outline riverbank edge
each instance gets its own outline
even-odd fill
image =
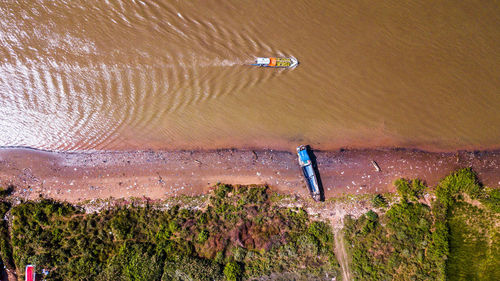
[[[308,193],[294,152],[280,150],[264,149],[170,150],[96,151],[49,151],[23,147],[1,147],[0,152],[0,184],[16,186],[14,195],[28,199],[37,198],[41,196],[75,203],[92,199],[145,197],[153,199],[160,199],[173,196],[206,194],[212,185],[218,182],[233,184],[263,184],[280,193],[307,197]],[[419,178],[432,186],[451,172],[464,167],[472,167],[485,186],[500,187],[500,150],[441,152],[432,152],[409,148],[366,148],[364,149],[312,150],[319,169],[319,177],[323,187],[325,198],[335,198],[350,194],[356,195],[394,192],[393,181],[399,178]],[[382,170],[375,169],[372,161],[376,161]]]

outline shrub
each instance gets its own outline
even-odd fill
[[[0,186],[0,197],[4,198],[5,197],[9,196],[14,190],[14,186],[13,185],[9,185],[5,188],[1,188]]]
[[[132,238],[134,235],[134,229],[137,225],[137,221],[136,219],[128,208],[123,208],[117,210],[110,222],[111,228],[113,233],[118,240],[123,240],[128,238]]]
[[[369,221],[376,222],[378,220],[378,216],[377,213],[376,213],[371,210],[369,211],[365,214],[365,215]]]
[[[372,203],[373,207],[378,208],[385,208],[389,205],[388,204],[385,198],[380,194],[376,194],[372,199]]]
[[[253,204],[262,204],[267,201],[268,197],[267,196],[267,187],[265,186],[263,187],[256,187],[250,188],[244,196],[243,199],[244,197],[245,202]]]
[[[463,169],[453,173],[442,180],[439,184],[436,190],[436,196],[446,207],[452,204],[460,194],[461,191],[467,194],[473,199],[477,198],[480,194],[482,189],[480,185],[474,172],[469,168]]]
[[[241,280],[243,270],[240,264],[236,262],[232,261],[226,264],[224,268],[224,275],[227,281],[234,281]]]
[[[302,255],[313,256],[318,254],[320,248],[319,245],[319,241],[313,236],[309,234],[303,234],[298,237],[297,242],[297,246],[299,251]]]
[[[410,193],[410,184],[408,180],[402,178],[397,180],[396,180],[394,184],[395,184],[398,194],[400,195],[403,200],[407,200]]]
[[[204,213],[201,213],[198,219],[198,223],[202,225],[205,225],[208,221],[208,216],[206,212],[202,212]]]
[[[232,192],[233,188],[231,185],[223,184],[218,184],[216,187],[215,192],[214,192],[216,197],[223,199],[231,192]]]
[[[330,228],[326,223],[318,221],[314,221],[309,225],[308,229],[308,233],[312,235],[322,243],[323,245],[327,245],[327,244],[332,242],[333,240],[333,233],[332,233]]]
[[[415,179],[411,181],[412,185],[412,189],[411,187],[412,195],[412,196],[415,201],[423,196],[423,194],[426,188],[425,184],[420,180],[419,179]]]
[[[247,250],[245,248],[241,247],[236,247],[233,252],[233,254],[235,261],[239,262],[243,262],[246,256],[247,252]]]
[[[197,240],[199,243],[205,243],[209,236],[209,232],[206,230],[202,230],[198,235]]]
[[[376,213],[371,210],[364,215],[365,218],[366,216],[366,221],[361,231],[362,233],[366,234],[370,232],[375,229],[376,226],[378,221],[378,217],[377,213]]]
[[[421,198],[426,187],[425,186],[422,181],[416,179],[412,181],[410,181],[406,179],[399,179],[395,181],[395,185],[398,193],[401,197],[403,200],[407,200],[416,201]]]

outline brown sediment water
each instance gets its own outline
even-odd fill
[[[497,1],[282,1],[71,1],[13,0],[0,3],[0,146],[26,146],[54,150],[105,150],[246,147],[291,148],[299,142],[312,144],[317,148],[388,146],[422,147],[434,150],[495,147],[500,144],[500,28],[500,6]],[[257,56],[293,56],[299,58],[300,66],[286,71],[247,66]]]

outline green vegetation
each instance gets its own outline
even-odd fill
[[[478,207],[465,202],[458,202],[451,207],[448,221],[450,232],[450,238],[449,242],[450,254],[447,263],[447,269],[449,280],[500,280],[500,240],[499,215],[485,208]]]
[[[423,183],[423,182],[417,179],[411,181],[404,179],[399,179],[394,182],[396,187],[397,191],[401,198],[405,201],[411,200],[412,201],[416,201],[421,198],[426,187]]]
[[[308,278],[320,278],[336,276],[338,267],[333,251],[333,235],[330,226],[320,221],[311,221],[305,210],[298,208],[281,208],[269,200],[267,187],[258,186],[234,186],[220,184],[206,200],[203,209],[172,207],[166,210],[157,207],[124,205],[105,209],[98,213],[86,213],[77,206],[43,199],[37,202],[28,202],[17,205],[11,209],[12,226],[10,235],[13,251],[5,254],[12,259],[19,273],[28,264],[36,264],[39,271],[44,268],[50,271],[46,280],[236,280],[257,278],[275,273],[290,273]]]
[[[233,261],[227,263],[224,269],[224,276],[225,276],[227,280],[232,281],[240,280],[243,272],[242,267],[241,265]]]
[[[10,244],[10,240],[9,236],[7,222],[3,219],[10,208],[10,203],[6,202],[0,201],[0,261],[0,265],[6,266],[9,269],[14,269],[14,263],[12,259],[12,248]]]
[[[426,188],[421,181],[400,179],[394,182],[401,199],[383,214],[377,214],[371,211],[357,219],[347,218],[345,226],[345,236],[352,260],[351,271],[355,280],[500,280],[500,243],[499,230],[500,216],[499,212],[500,198],[498,190],[484,188],[479,184],[476,176],[471,169],[463,169],[452,174],[441,181],[435,189],[436,199],[428,206],[420,201]],[[376,207],[382,207],[383,200],[375,196],[371,203]]]
[[[210,196],[188,197],[162,202],[170,206],[129,203],[120,201],[96,213],[85,213],[81,207],[45,199],[12,205],[6,192],[0,200],[0,216],[9,220],[0,220],[0,260],[6,268],[17,271],[21,279],[25,265],[36,264],[38,272],[44,268],[50,271],[47,280],[258,280],[268,277],[289,280],[329,280],[333,277],[339,278],[339,266],[334,255],[334,238],[330,225],[312,219],[303,208],[291,208],[279,207],[292,199],[269,194],[266,186],[235,186],[218,184]],[[399,179],[395,183],[399,198],[390,194],[363,196],[363,202],[376,208],[358,218],[346,217],[344,230],[346,247],[349,253],[351,274],[354,280],[500,280],[500,190],[482,187],[472,169],[464,169],[447,176],[433,189],[429,189],[419,180]],[[353,197],[345,197],[343,204],[354,201]],[[426,192],[433,192],[436,197],[427,196]],[[181,207],[172,202],[181,202]]]
[[[348,218],[345,224],[345,235],[348,245],[352,245],[351,253],[352,257],[351,271],[356,280],[421,280],[425,279],[434,280],[444,280],[444,261],[440,255],[431,255],[425,251],[436,242],[432,230],[433,222],[430,208],[423,204],[412,202],[403,201],[392,206],[385,214],[380,217],[374,212],[370,211],[363,216],[356,220]]]
[[[436,191],[442,210],[446,210],[449,233],[449,258],[446,265],[449,280],[500,280],[500,198],[498,190],[484,188],[479,184],[475,175],[469,168],[452,174],[440,183]]]
[[[387,200],[380,194],[376,194],[372,199],[372,203],[373,207],[378,208],[386,208],[388,205]]]
[[[446,208],[450,206],[458,200],[462,200],[463,194],[467,194],[472,199],[477,199],[483,196],[483,191],[474,172],[470,169],[462,169],[462,170],[455,172],[448,176],[440,182],[436,189],[436,196],[441,204]]]

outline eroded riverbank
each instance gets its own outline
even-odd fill
[[[261,150],[171,151],[69,152],[50,152],[17,148],[0,150],[0,180],[4,186],[10,184],[15,185],[14,195],[26,198],[36,198],[41,196],[73,202],[102,198],[148,197],[154,199],[159,199],[182,194],[193,195],[206,193],[213,184],[220,182],[235,184],[267,184],[276,192],[308,196],[304,181],[294,153],[287,151]],[[455,170],[465,167],[471,167],[476,171],[481,182],[490,187],[498,187],[500,183],[500,151],[440,153],[401,149],[368,149],[360,150],[314,151],[326,199],[347,194],[380,193],[393,191],[393,181],[401,177],[422,179],[429,185],[434,185],[443,177]],[[381,169],[379,173],[372,165],[371,160],[376,161]]]

